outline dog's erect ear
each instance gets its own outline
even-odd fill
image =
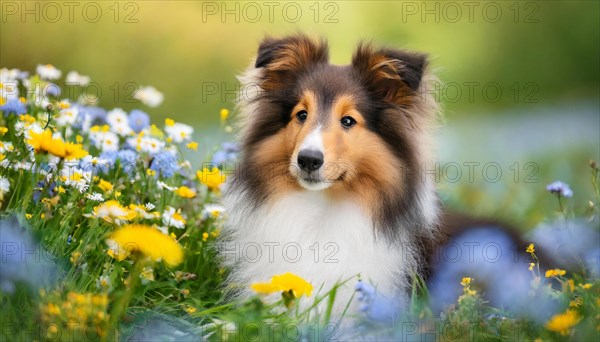
[[[304,35],[294,35],[279,39],[266,37],[260,44],[257,57],[255,63],[255,68],[265,68],[263,84],[263,88],[272,89],[278,86],[286,86],[297,76],[307,69],[316,64],[328,62],[328,47],[326,42],[322,40],[316,41],[311,39]]]
[[[352,66],[359,74],[361,79],[365,86],[382,99],[388,101],[399,104],[403,104],[419,88],[427,63],[427,56],[423,54],[391,49],[374,49],[370,44],[360,44],[352,59]]]

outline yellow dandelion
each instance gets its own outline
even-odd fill
[[[566,274],[566,271],[561,269],[556,268],[556,269],[547,270],[545,273],[545,277],[548,278],[560,276],[562,276]]]
[[[186,306],[185,309],[185,310],[188,314],[192,314],[196,312],[198,310],[194,307],[190,306]]]
[[[535,247],[533,243],[530,243],[526,249],[526,252],[531,254],[535,252]]]
[[[294,274],[288,272],[280,275],[273,276],[270,282],[258,283],[251,284],[251,288],[257,293],[266,294],[277,292],[285,292],[292,291],[292,292],[296,298],[300,297],[304,295],[311,296],[313,288],[311,284],[302,278]]]
[[[75,265],[76,264],[77,264],[81,256],[81,252],[77,251],[75,251],[71,254],[70,258],[70,262]]]
[[[66,191],[64,187],[60,186],[59,186],[57,190],[59,194],[60,193],[66,193]]]
[[[558,332],[563,335],[565,335],[568,333],[569,329],[578,324],[581,319],[576,312],[568,309],[565,313],[554,315],[545,325],[546,329],[551,331]]]
[[[202,239],[205,243],[206,242],[209,236],[209,234],[205,232],[202,234]]]
[[[578,286],[584,289],[588,289],[592,288],[593,284],[589,283],[583,284],[579,283],[581,284],[578,284]]]
[[[146,172],[148,176],[154,176],[156,175],[156,171],[155,171],[151,169],[147,169]]]
[[[83,145],[69,142],[65,143],[65,153],[64,158],[68,160],[73,159],[77,159],[82,158],[88,155],[89,154],[85,149],[84,151]]]
[[[168,236],[163,234],[156,229],[145,225],[125,225],[124,227],[114,232],[107,241],[108,244],[113,251],[115,256],[128,255],[135,252],[145,255],[155,261],[161,260],[171,266],[175,266],[181,263],[183,259],[183,249],[179,244]]]
[[[190,141],[192,142],[187,143],[187,145],[186,145],[188,149],[192,150],[197,151],[198,145],[198,143],[194,141]]]
[[[119,224],[123,221],[127,221],[131,220],[137,216],[137,212],[134,210],[130,210],[127,208],[122,206],[115,200],[110,200],[105,202],[98,206],[94,207],[93,215],[99,218],[101,218],[110,223],[115,223]]]
[[[168,117],[165,121],[165,125],[168,126],[173,126],[175,123],[175,121],[169,118]]]
[[[218,190],[221,185],[226,181],[226,176],[218,168],[214,167],[210,169],[205,167],[202,171],[197,171],[197,176],[200,182],[206,185],[209,189],[214,191]]]
[[[583,299],[580,297],[578,297],[573,300],[570,301],[569,306],[570,307],[575,308],[580,307],[583,303]]]
[[[32,214],[26,213],[25,215],[26,219],[30,219],[34,216]]]
[[[224,108],[220,110],[220,118],[222,122],[226,121],[229,115],[229,110]]]
[[[8,132],[8,128],[6,127],[0,127],[0,136],[1,136],[7,133]]]
[[[57,315],[60,314],[61,310],[60,309],[56,304],[50,303],[48,304],[47,305],[46,310],[49,314],[53,315]]]
[[[30,138],[26,142],[33,147],[36,153],[45,152],[67,160],[83,158],[88,155],[88,152],[84,150],[82,145],[69,142],[65,143],[61,138],[53,138],[51,130],[46,129],[40,133],[36,133],[30,129]]]
[[[98,186],[101,190],[105,192],[109,192],[113,190],[113,185],[109,182],[102,179],[100,179],[99,182]]]
[[[463,287],[471,284],[472,278],[470,277],[463,277],[460,283]]]
[[[196,192],[188,187],[186,186],[182,186],[177,189],[177,190],[173,191],[181,197],[186,198],[193,198],[196,196]]]
[[[32,124],[36,122],[36,118],[28,114],[24,114],[19,116],[19,119],[27,124]]]

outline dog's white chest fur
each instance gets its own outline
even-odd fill
[[[292,193],[272,204],[263,206],[256,210],[250,210],[244,197],[234,193],[226,196],[225,201],[229,217],[226,232],[231,239],[221,250],[228,264],[233,266],[233,280],[243,286],[256,282],[267,281],[274,275],[289,272],[299,275],[314,285],[315,293],[325,294],[338,282],[349,281],[338,291],[339,299],[346,302],[350,299],[358,276],[376,286],[382,293],[393,294],[402,284],[405,274],[399,246],[393,247],[382,237],[376,239],[373,230],[371,220],[355,203],[349,201],[329,198],[321,192],[304,191]]]

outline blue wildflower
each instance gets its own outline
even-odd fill
[[[565,269],[577,269],[584,266],[587,271],[597,277],[600,275],[600,246],[597,241],[600,241],[600,233],[592,226],[587,222],[583,220],[569,220],[567,224],[568,229],[565,229],[565,220],[557,220],[556,222],[544,223],[534,229],[528,237],[528,241],[535,242],[536,248],[538,247],[553,259],[553,266]]]
[[[164,177],[169,178],[173,176],[178,169],[178,165],[176,156],[172,153],[167,151],[163,151],[155,155],[150,165],[150,169],[157,172]]]
[[[43,191],[46,185],[45,181],[41,181],[36,184],[36,186],[33,192],[33,199],[36,204],[39,203],[39,202],[42,197]],[[53,182],[48,185],[48,187],[47,191],[48,197],[54,197],[56,194],[55,190],[56,186],[56,182]]]
[[[560,181],[555,181],[546,186],[546,190],[550,192],[550,193],[554,193],[564,197],[571,197],[573,196],[573,192],[568,184],[565,183]]]
[[[134,132],[138,133],[142,131],[144,129],[150,126],[150,119],[147,113],[144,112],[140,110],[135,109],[130,112],[128,117],[129,125]]]
[[[79,110],[78,114],[77,119],[73,127],[77,129],[81,129],[86,122],[89,126],[98,125],[102,125],[106,123],[105,119],[106,115],[106,110],[102,108],[95,106],[91,106],[77,105],[73,105]]]
[[[82,165],[80,167],[85,171],[92,171],[96,170],[102,173],[108,173],[110,169],[114,168],[116,162],[117,156],[117,151],[105,151],[100,154],[98,158],[103,162],[96,165],[87,161],[84,165],[84,161],[81,162]]]
[[[221,145],[221,150],[219,150],[213,154],[211,161],[212,164],[216,164],[218,166],[225,163],[233,161],[237,158],[237,154],[239,150],[239,148],[236,143],[226,142]]]
[[[12,112],[18,115],[24,114],[27,112],[25,104],[20,101],[21,100],[17,98],[13,98],[8,100],[5,104],[0,106],[0,111],[4,112],[4,115],[7,115]]]
[[[114,167],[117,157],[117,151],[105,151],[100,154],[99,158],[107,162],[110,167],[110,168]]]
[[[44,88],[44,91],[46,95],[55,97],[59,97],[61,93],[61,91],[60,87],[56,84],[52,83],[48,83]]]
[[[125,149],[117,152],[116,156],[116,160],[119,160],[120,164],[123,168],[126,173],[129,174],[129,173],[134,171],[135,169],[136,164],[137,160],[137,155],[134,151]]]
[[[482,291],[484,299],[496,307],[502,307],[512,312],[524,314],[536,321],[542,322],[548,319],[558,308],[556,302],[543,298],[533,298],[529,296],[530,284],[532,277],[527,268],[530,259],[506,231],[494,226],[480,226],[469,229],[448,241],[446,245],[437,251],[433,258],[432,275],[428,284],[430,302],[433,312],[440,312],[456,301],[463,291],[460,282],[463,277],[472,277],[476,279],[475,289]]]
[[[358,281],[355,287],[355,291],[358,293],[357,298],[359,302],[361,302],[359,309],[366,314],[369,319],[379,322],[391,322],[399,315],[402,304],[401,299],[394,300],[385,296],[377,291],[372,285],[363,281]]]

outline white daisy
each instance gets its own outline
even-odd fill
[[[15,130],[17,133],[17,135],[21,135],[25,134],[25,140],[29,139],[31,138],[30,134],[30,130],[37,134],[39,134],[43,131],[43,127],[36,121],[37,122],[30,123],[22,121],[17,121],[14,126]]]
[[[10,190],[10,186],[11,186],[10,182],[7,177],[0,176],[0,198]]]
[[[146,284],[150,282],[155,280],[153,269],[153,268],[149,266],[145,266],[142,271],[140,275],[141,283],[145,285]]]
[[[119,140],[118,136],[114,133],[110,132],[106,132],[102,141],[102,143],[101,148],[103,152],[116,151],[119,149]]]
[[[133,132],[128,123],[124,123],[126,124],[113,125],[111,126],[111,130],[117,134],[121,136],[126,136],[130,135]]]
[[[72,125],[76,122],[78,114],[78,109],[75,107],[69,107],[71,108],[66,108],[61,110],[56,118],[56,123],[60,126],[68,126]]]
[[[82,169],[75,167],[64,167],[61,171],[61,177],[67,186],[70,186],[77,189],[81,193],[85,192],[88,188],[91,180],[91,172],[82,170]]]
[[[111,281],[109,277],[105,275],[103,275],[99,277],[96,282],[96,287],[101,290],[104,291],[110,292],[112,289],[112,285]]]
[[[134,204],[130,204],[129,208],[136,213],[138,217],[141,217],[145,219],[152,219],[156,218],[160,216],[157,212],[149,212],[145,206],[138,205]]]
[[[155,209],[155,205],[149,202],[145,204],[145,207],[147,211],[153,211],[151,210]]]
[[[92,201],[100,202],[104,201],[102,194],[95,192],[91,194],[87,194],[87,198]]]
[[[159,181],[158,180],[157,185],[160,190],[166,189],[170,191],[174,191],[177,190],[177,187],[173,187],[168,185],[165,183],[161,181]]]
[[[5,83],[10,81],[14,81],[25,78],[27,77],[27,73],[15,68],[13,69],[2,68],[1,70],[0,68],[0,83]]]
[[[26,161],[18,161],[12,165],[12,168],[15,170],[22,170],[26,171],[35,172],[37,169],[34,163],[33,163]]]
[[[61,71],[56,68],[52,65],[50,64],[46,64],[48,65],[38,65],[36,69],[37,74],[43,79],[48,80],[52,80],[60,78],[62,74]]]
[[[98,157],[92,157],[91,155],[87,155],[81,159],[79,164],[83,167],[82,168],[87,170],[93,167],[98,166],[103,166],[108,164],[110,162],[107,159]]]
[[[106,122],[111,126],[116,126],[126,124],[128,124],[128,118],[127,114],[123,109],[119,108],[115,108],[107,113],[106,118]]]
[[[91,80],[89,76],[82,75],[75,71],[70,71],[67,75],[65,81],[66,84],[84,86],[88,84]]]
[[[152,137],[145,137],[147,136],[140,138],[138,146],[141,151],[153,154],[157,153],[163,150],[165,144],[164,142]]]
[[[164,225],[173,227],[180,229],[184,229],[186,222],[185,218],[181,214],[180,210],[176,210],[176,209],[171,207],[167,207],[167,209],[163,212],[162,219]]]
[[[14,149],[12,142],[8,142],[0,141],[0,154],[3,154],[7,152],[12,152]]]
[[[110,151],[117,151],[119,147],[119,137],[114,133],[109,131],[105,131],[101,129],[96,130],[91,130],[89,135],[90,139],[96,148],[98,148],[105,152]]]
[[[150,107],[157,107],[163,102],[164,98],[163,94],[155,88],[151,86],[147,86],[139,89],[134,93],[134,97]]]
[[[225,207],[221,205],[217,204],[213,204],[207,203],[209,204],[205,204],[202,213],[202,217],[203,219],[214,218],[220,217],[225,211]]]
[[[182,123],[172,123],[174,124],[165,126],[165,131],[170,138],[172,138],[175,143],[180,143],[184,141],[191,140],[194,129],[190,126]]]

